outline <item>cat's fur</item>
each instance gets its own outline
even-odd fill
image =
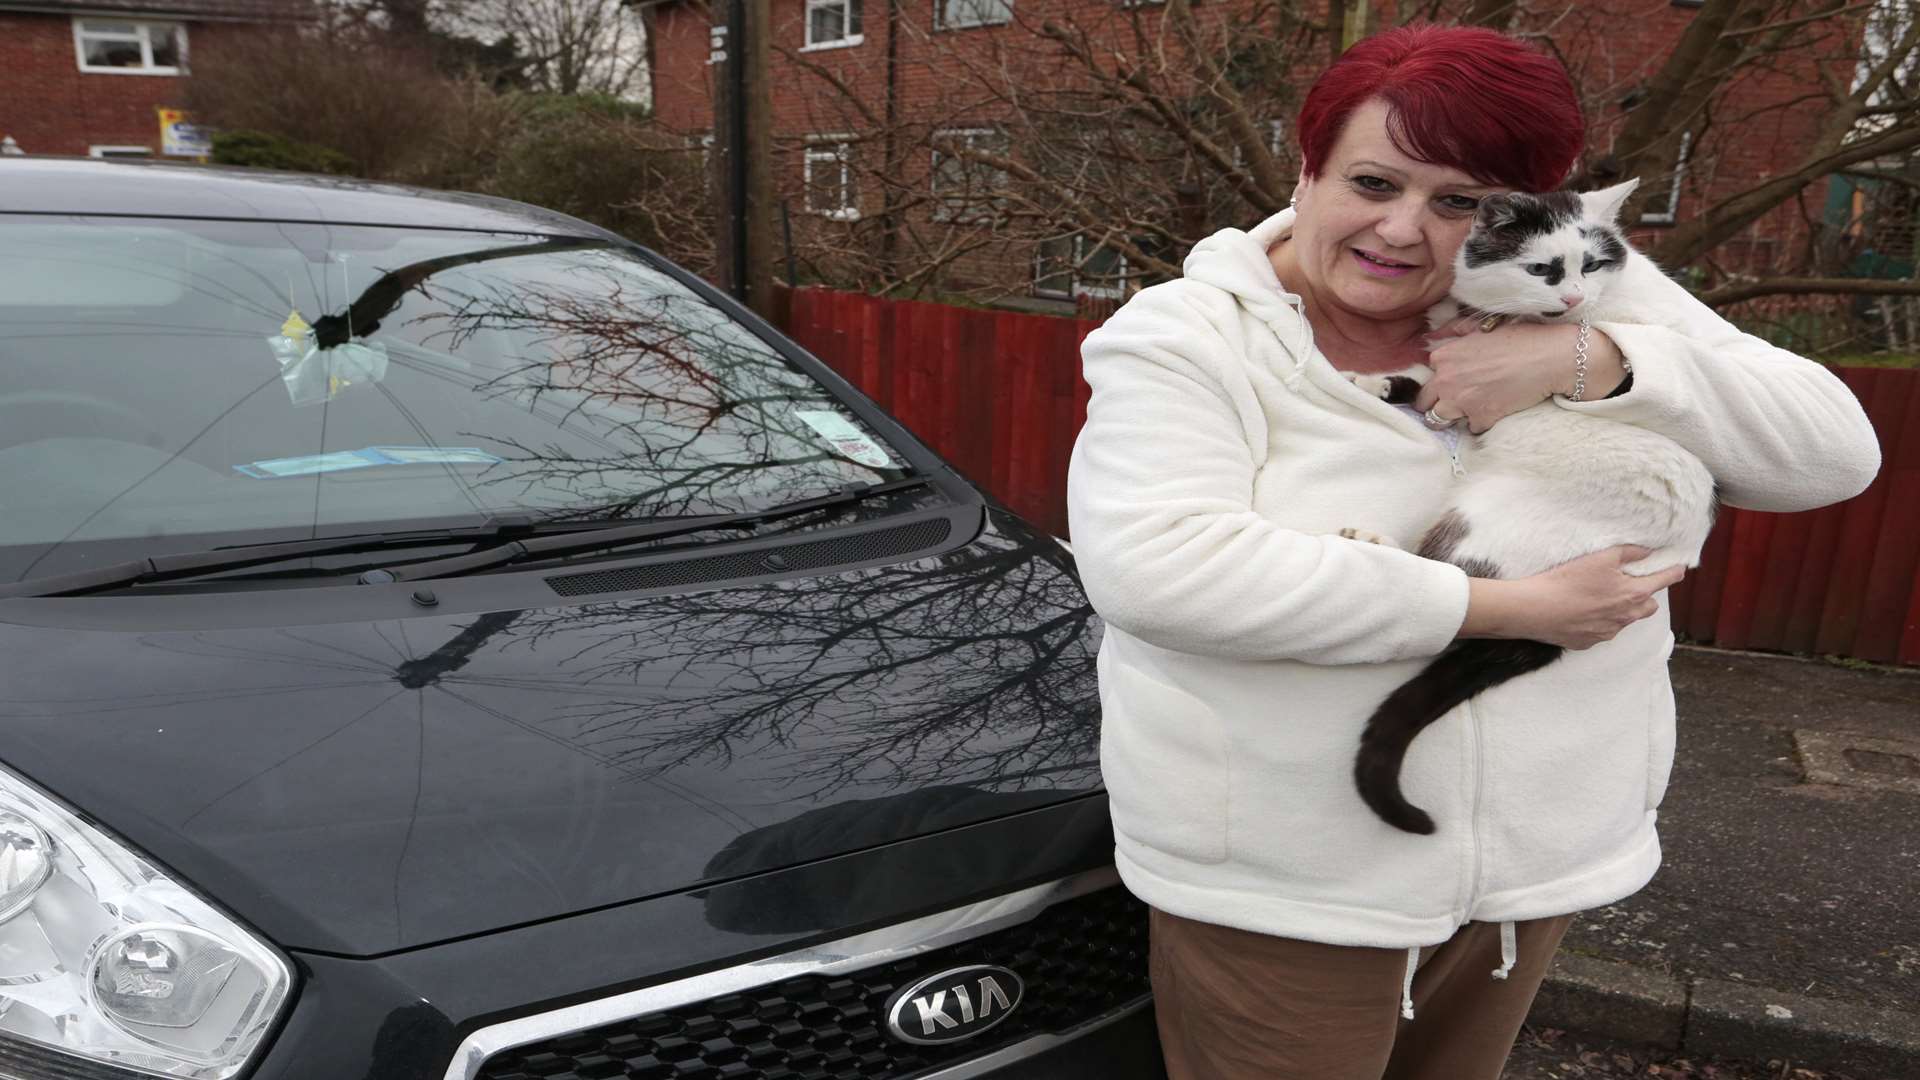
[[[1696,458],[1670,439],[1647,429],[1567,409],[1549,400],[1500,420],[1484,434],[1461,440],[1462,474],[1447,511],[1424,536],[1417,554],[1457,565],[1477,577],[1521,578],[1617,544],[1638,544],[1654,552],[1625,570],[1640,576],[1676,565],[1697,566],[1716,508],[1713,478]],[[1428,312],[1431,327],[1467,313],[1499,313],[1526,321],[1648,323],[1659,321],[1632,283],[1659,270],[1623,242],[1616,218],[1634,182],[1598,192],[1497,195],[1481,200],[1474,226],[1457,256],[1451,297]],[[1383,820],[1410,833],[1433,833],[1432,818],[1405,800],[1398,779],[1412,738],[1442,715],[1486,689],[1550,664],[1564,653],[1561,647],[1536,641],[1471,639],[1456,642],[1379,706],[1366,725],[1354,769],[1361,797]],[[1358,387],[1385,399],[1405,404],[1432,373],[1426,367],[1384,376],[1350,376]],[[1609,388],[1587,385],[1587,399],[1603,396]],[[1356,528],[1343,534],[1378,539]],[[1569,309],[1565,299],[1578,295],[1582,302]]]

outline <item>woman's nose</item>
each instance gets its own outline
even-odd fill
[[[1383,242],[1398,247],[1408,247],[1419,243],[1422,235],[1421,224],[1422,209],[1410,201],[1390,208],[1387,216],[1377,224],[1376,231]]]

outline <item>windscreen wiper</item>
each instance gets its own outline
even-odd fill
[[[479,526],[449,529],[367,533],[308,540],[222,547],[200,552],[155,556],[68,574],[43,576],[0,586],[0,598],[78,595],[105,589],[204,575],[298,558],[372,551],[393,548],[459,544],[485,544],[541,533],[582,531],[615,527],[604,521],[535,523],[529,515],[501,515]]]
[[[361,584],[377,584],[452,576],[533,559],[611,548],[722,528],[747,527],[822,510],[852,505],[877,496],[929,485],[930,479],[922,474],[882,483],[851,485],[830,494],[776,505],[765,509],[711,517],[679,518],[625,526],[613,526],[587,533],[514,540],[473,553],[366,571],[358,577]]]
[[[0,587],[0,598],[71,596],[136,585],[201,576],[299,558],[447,544],[491,544],[472,553],[361,573],[361,584],[446,576],[543,555],[565,554],[723,528],[752,528],[760,523],[854,503],[882,494],[926,485],[927,477],[911,477],[885,483],[850,486],[831,494],[750,512],[677,517],[641,523],[590,521],[536,523],[526,516],[501,516],[477,527],[369,534],[211,549],[207,551],[156,556],[75,573],[32,578]]]

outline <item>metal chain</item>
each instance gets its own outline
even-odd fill
[[[1579,323],[1575,349],[1575,385],[1569,399],[1576,402],[1584,400],[1585,383],[1589,358],[1589,349],[1591,322],[1583,315]]]

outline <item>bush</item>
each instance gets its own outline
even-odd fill
[[[239,36],[195,65],[188,103],[201,121],[226,133],[215,138],[216,162],[352,175],[440,189],[474,191],[551,207],[650,245],[709,234],[700,154],[679,135],[658,129],[644,106],[605,95],[562,95],[496,91],[485,78],[456,78],[438,71],[428,51],[367,34],[303,34],[294,51],[279,32]]]
[[[642,106],[601,96],[539,95],[521,97],[517,129],[502,148],[482,189],[488,193],[545,206],[598,224],[640,242],[657,246],[662,239],[657,221],[649,209],[664,198],[683,201],[687,190],[699,191],[703,182],[698,154],[689,154],[676,138],[653,129]]]
[[[344,154],[326,147],[294,140],[277,134],[247,130],[215,131],[212,141],[212,161],[217,164],[247,166],[326,174],[347,175],[357,171],[354,162]]]

